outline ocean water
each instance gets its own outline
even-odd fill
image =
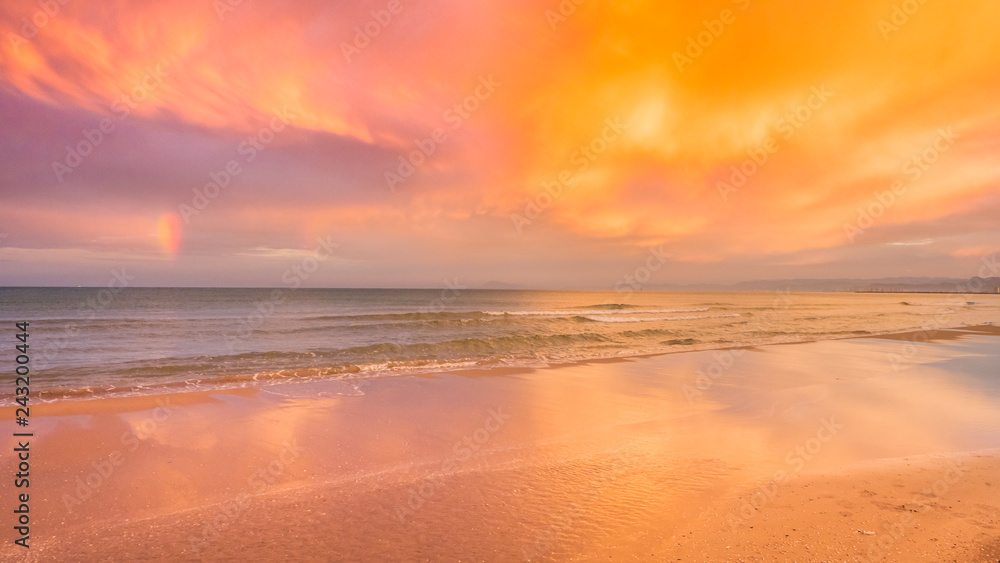
[[[916,329],[1000,322],[1000,296],[980,295],[747,292],[743,293],[482,290],[295,289],[89,288],[0,288],[0,323],[7,325],[8,352],[0,357],[4,380],[12,380],[0,392],[2,404],[12,403],[16,322],[28,321],[32,398],[44,401],[202,389],[276,385],[305,378],[333,378],[350,381],[449,370],[503,366],[536,366],[581,360],[689,350],[852,337]]]

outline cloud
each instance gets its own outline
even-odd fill
[[[555,24],[546,10],[560,10],[557,2],[400,3],[394,14],[385,2],[304,2],[273,7],[244,3],[221,15],[205,2],[150,3],[130,0],[93,7],[68,2],[30,36],[24,22],[39,10],[31,1],[0,6],[0,168],[4,174],[0,220],[10,246],[75,252],[74,265],[108,256],[163,260],[183,279],[188,256],[214,256],[223,263],[265,258],[260,249],[307,249],[314,235],[333,232],[365,249],[374,268],[354,280],[383,285],[429,279],[424,263],[443,269],[479,268],[485,277],[563,285],[583,279],[600,284],[603,270],[651,244],[665,244],[680,264],[676,276],[756,276],[770,264],[809,273],[841,268],[852,277],[912,266],[910,251],[922,250],[927,270],[956,267],[997,234],[1000,116],[996,103],[1000,7],[985,1],[955,7],[930,2],[887,33],[893,3],[887,0],[858,5],[731,1],[582,3]],[[183,213],[232,160],[241,170],[196,216]],[[390,190],[385,177],[409,159],[414,171]],[[845,237],[845,225],[858,226],[866,213],[879,215],[855,237]],[[540,211],[520,233],[510,216],[532,213]],[[162,224],[172,213],[183,219],[164,238]],[[505,268],[494,273],[484,256],[494,256]],[[91,143],[77,166],[67,162]],[[497,84],[483,96],[483,80]],[[623,127],[608,135],[609,120]]]

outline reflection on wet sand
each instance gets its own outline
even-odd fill
[[[76,402],[39,409],[37,477],[40,491],[32,553],[47,561],[101,558],[132,559],[159,554],[168,559],[293,558],[304,560],[541,560],[699,557],[717,560],[734,556],[733,543],[746,546],[748,557],[818,559],[868,557],[870,535],[823,536],[861,525],[845,513],[864,515],[868,528],[896,516],[887,499],[892,478],[907,492],[935,483],[937,465],[965,460],[970,478],[950,488],[950,498],[978,504],[984,517],[964,519],[965,529],[934,530],[938,515],[907,535],[961,533],[969,554],[986,546],[978,535],[1000,524],[999,488],[979,478],[1000,467],[993,449],[1000,448],[1000,385],[994,375],[1000,348],[994,330],[988,328],[917,343],[907,339],[863,339],[763,347],[725,356],[715,351],[560,366],[551,369],[488,371],[368,381],[361,385],[333,381],[289,383],[240,392],[172,395],[151,399]],[[890,361],[904,344],[921,348],[903,364]],[[932,545],[912,550],[913,560],[935,560]],[[824,509],[818,512],[808,504],[821,489]],[[810,530],[808,543],[795,538],[800,527]],[[847,472],[857,477],[840,482],[830,476]]]

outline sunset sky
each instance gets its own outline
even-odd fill
[[[443,287],[448,279],[474,288],[493,280],[533,287],[608,288],[646,262],[652,248],[670,256],[649,283],[733,282],[756,279],[909,276],[972,277],[1000,243],[1000,2],[736,0],[693,2],[647,0],[319,1],[13,1],[0,6],[0,285],[105,285],[123,267],[139,286],[283,286],[285,271],[310,261],[321,240],[339,245],[304,281],[314,287]]]

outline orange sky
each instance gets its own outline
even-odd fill
[[[6,2],[0,9],[0,114],[4,129],[0,218],[0,284],[99,284],[112,266],[129,265],[146,275],[141,285],[276,285],[290,258],[312,253],[318,236],[340,241],[342,255],[309,283],[321,286],[433,286],[457,276],[474,285],[496,280],[542,287],[607,287],[642,263],[651,245],[672,255],[654,284],[789,277],[974,276],[983,257],[1000,251],[1000,105],[1000,4],[993,2],[856,1],[831,3],[749,0],[706,2],[621,1],[347,2],[244,3],[223,11],[205,1],[68,3],[51,15],[31,1]],[[233,161],[238,170],[214,198],[196,196]],[[78,162],[67,156],[67,146],[84,149]]]

